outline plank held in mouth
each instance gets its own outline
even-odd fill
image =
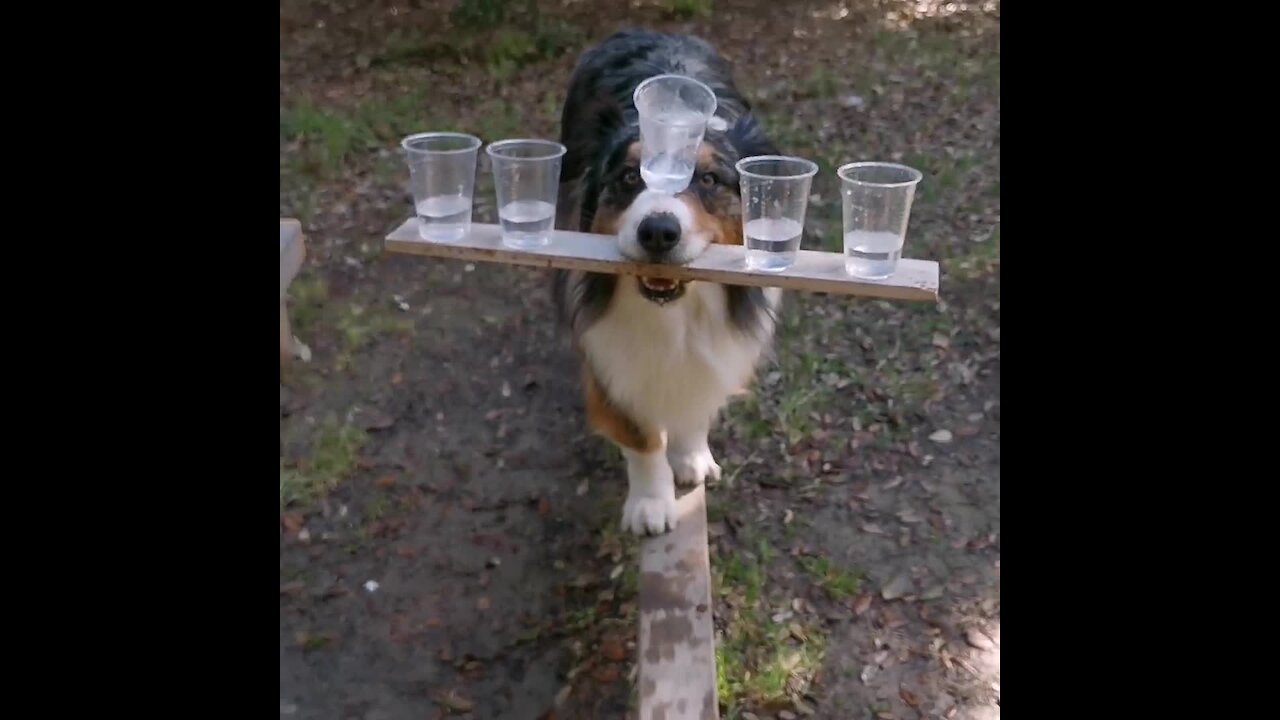
[[[460,240],[448,242],[424,241],[418,234],[416,218],[410,218],[386,237],[386,248],[392,252],[450,259],[639,276],[650,280],[701,281],[899,300],[936,302],[938,298],[939,269],[938,262],[903,258],[892,276],[882,280],[866,280],[853,277],[846,272],[844,255],[840,253],[800,250],[793,265],[783,272],[767,272],[748,269],[745,264],[745,247],[733,245],[712,245],[698,258],[683,266],[640,263],[622,257],[612,236],[559,230],[554,231],[550,243],[543,247],[515,249],[503,245],[500,225],[473,223],[470,232]]]

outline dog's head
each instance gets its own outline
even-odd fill
[[[776,152],[751,115],[746,113],[731,127],[710,125],[696,154],[696,165],[690,185],[674,195],[648,190],[640,172],[641,149],[638,128],[631,126],[618,129],[599,157],[585,199],[594,210],[589,231],[616,236],[621,255],[638,262],[685,264],[701,255],[711,244],[742,244],[740,189],[735,163],[743,157]],[[638,277],[640,294],[652,301],[661,304],[680,298],[684,291],[684,283],[665,279]]]

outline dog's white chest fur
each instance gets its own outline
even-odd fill
[[[698,282],[688,284],[684,297],[663,307],[642,298],[633,277],[620,277],[611,307],[580,339],[597,377],[613,402],[644,426],[673,433],[703,432],[730,395],[742,389],[750,379],[767,338],[753,338],[735,330],[728,317],[727,298],[722,287]],[[770,288],[769,301],[775,305],[781,292]]]

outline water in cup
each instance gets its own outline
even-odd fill
[[[903,237],[896,232],[855,230],[845,234],[844,239],[846,271],[853,276],[870,279],[886,279],[894,273],[902,251]]]
[[[774,272],[786,270],[794,263],[800,246],[803,227],[801,223],[789,218],[756,218],[747,222],[744,227],[747,267],[754,270]]]
[[[456,241],[465,236],[469,228],[471,217],[471,198],[460,194],[430,196],[416,203],[416,211],[420,236],[424,239],[436,241]]]
[[[538,200],[516,200],[503,205],[499,211],[499,217],[503,230],[504,242],[517,247],[538,247],[548,243],[554,224],[556,209],[554,203]]]
[[[672,194],[682,191],[690,184],[694,171],[697,148],[705,131],[706,118],[698,114],[686,112],[668,112],[641,119],[642,145],[641,175],[649,189]]]

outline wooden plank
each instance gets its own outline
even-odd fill
[[[678,499],[678,526],[673,532],[643,540],[641,547],[639,586],[639,717],[669,720],[718,720],[714,633],[704,487],[699,486]]]
[[[305,256],[304,240],[299,220],[294,219],[280,219],[280,297],[283,302],[290,284],[300,269]]]
[[[701,256],[685,266],[638,263],[622,258],[612,236],[556,230],[549,245],[535,249],[513,249],[502,245],[499,225],[474,223],[468,236],[456,242],[424,241],[418,234],[416,218],[411,218],[386,237],[386,248],[393,252],[452,259],[685,280],[691,280],[902,300],[937,302],[940,270],[937,262],[903,258],[898,265],[897,272],[888,279],[876,281],[851,278],[845,271],[843,253],[801,250],[794,265],[782,274],[747,270],[743,246],[713,245]]]
[[[293,336],[287,310],[286,297],[288,288],[300,269],[305,257],[305,241],[299,220],[283,218],[280,221],[280,348],[282,359],[297,357],[309,358],[310,350]]]

